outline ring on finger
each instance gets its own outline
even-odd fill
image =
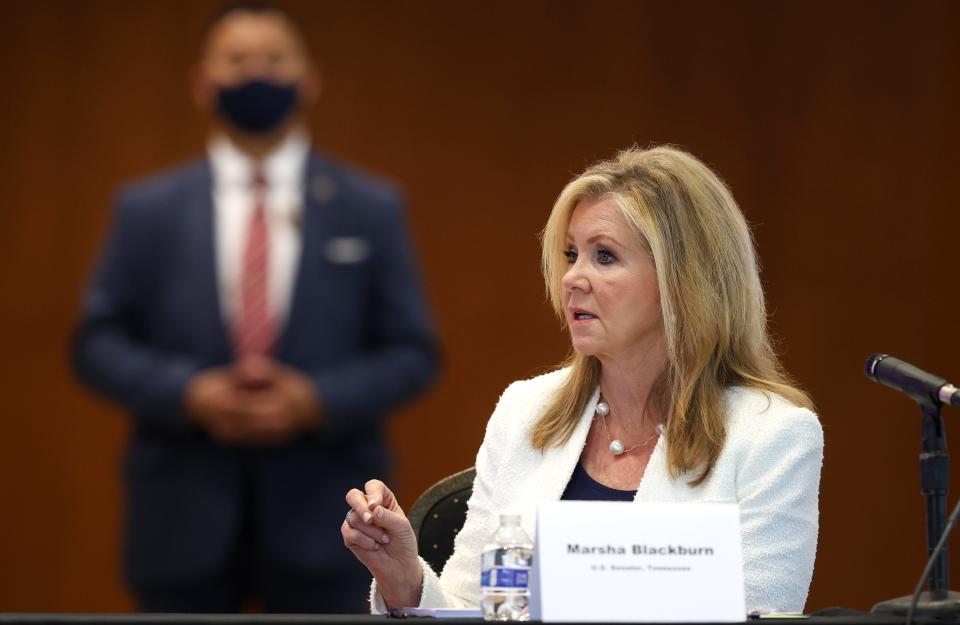
[[[352,528],[352,526],[350,522],[350,518],[353,511],[352,510],[348,510],[345,516],[345,522],[347,526]]]

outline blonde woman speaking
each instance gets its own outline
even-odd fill
[[[669,147],[626,150],[578,175],[560,192],[543,234],[543,272],[551,302],[569,332],[573,356],[555,371],[508,386],[491,417],[476,460],[476,476],[465,525],[456,539],[454,552],[439,576],[418,557],[414,532],[390,489],[377,479],[346,494],[350,508],[341,529],[345,544],[375,577],[371,600],[374,612],[389,606],[474,607],[480,602],[479,554],[502,513],[521,513],[531,535],[537,502],[564,499],[597,499],[642,502],[731,502],[740,506],[747,609],[765,611],[802,611],[812,576],[818,531],[818,493],[823,447],[822,431],[809,397],[791,383],[782,370],[768,338],[765,305],[750,231],[728,188],[709,168],[688,153]]]

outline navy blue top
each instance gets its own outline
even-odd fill
[[[636,491],[615,489],[601,484],[588,475],[582,464],[579,461],[560,500],[620,501],[631,501],[635,499]]]

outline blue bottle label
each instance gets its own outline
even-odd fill
[[[481,586],[486,587],[509,588],[527,588],[529,581],[529,569],[521,569],[501,567],[494,567],[490,569],[482,571],[481,576]]]

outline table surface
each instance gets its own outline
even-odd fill
[[[408,620],[424,621],[426,619],[394,619],[381,615],[317,615],[237,614],[185,614],[89,613],[0,613],[0,624],[89,625],[94,624],[119,625],[280,625],[289,623],[323,625],[371,625],[385,621]],[[852,616],[815,616],[803,619],[765,619],[745,621],[759,625],[858,625],[900,625],[904,620],[896,617],[863,614]],[[480,619],[440,619],[442,625],[478,625],[485,622]]]

